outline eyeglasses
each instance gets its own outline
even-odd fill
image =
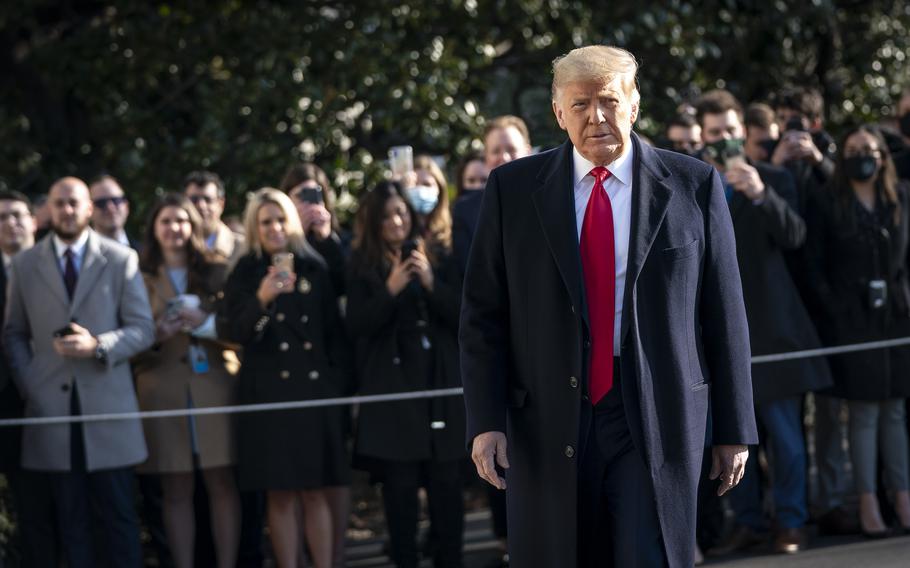
[[[118,207],[128,202],[127,198],[123,196],[118,196],[116,197],[110,197],[100,198],[93,200],[94,207],[101,209],[107,208],[110,203]]]
[[[208,204],[213,204],[217,199],[210,196],[198,194],[196,194],[188,197],[193,204],[197,205],[201,202]]]

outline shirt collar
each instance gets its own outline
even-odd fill
[[[64,243],[57,234],[52,235],[56,254],[59,259],[63,260],[65,257],[65,252],[67,248],[71,249],[76,258],[82,258],[84,250],[88,240],[89,234],[89,230],[86,228],[76,241],[70,244]]]
[[[629,149],[611,163],[606,166],[611,173],[611,177],[627,186],[631,184],[633,169],[635,148],[630,139]],[[595,167],[593,163],[589,161],[581,155],[577,149],[573,147],[574,178],[574,182],[576,186],[580,183],[583,178],[589,175],[590,171]]]

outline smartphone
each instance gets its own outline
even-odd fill
[[[787,120],[785,124],[784,130],[788,132],[791,131],[806,132],[807,130],[804,125],[801,117],[795,116]]]
[[[413,159],[413,147],[406,145],[402,146],[395,146],[389,149],[388,153],[390,166],[393,175],[399,178],[414,170]]]
[[[276,253],[272,255],[272,263],[282,274],[286,276],[292,273],[294,269],[294,257],[293,253],[287,252],[282,253]]]
[[[298,198],[302,203],[319,204],[324,204],[323,195],[323,189],[318,186],[314,187],[310,187],[302,188],[298,194]]]
[[[413,252],[417,249],[417,243],[414,239],[409,239],[404,242],[401,249],[401,260],[402,262],[408,259]]]
[[[67,325],[53,332],[53,337],[58,338],[76,334],[76,332],[71,325],[67,324]]]

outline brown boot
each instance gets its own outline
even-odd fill
[[[774,541],[774,551],[778,553],[787,554],[794,554],[806,549],[806,538],[804,528],[784,528],[777,531]]]

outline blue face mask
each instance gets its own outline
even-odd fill
[[[407,189],[406,188],[405,193],[408,199],[419,215],[427,215],[436,207],[439,197],[439,191],[437,188],[423,185],[418,185]]]

